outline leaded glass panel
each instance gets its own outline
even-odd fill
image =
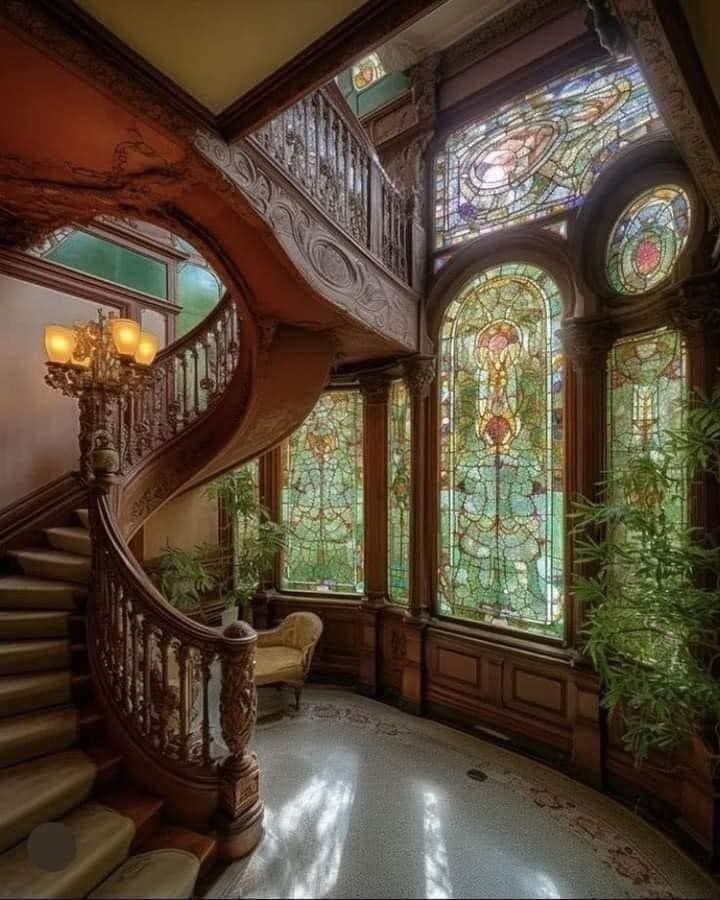
[[[646,133],[658,114],[637,64],[629,61],[607,63],[577,71],[540,87],[523,98],[502,106],[493,116],[452,131],[435,160],[435,245],[438,249],[464,241],[491,230],[553,214],[577,205],[608,163],[622,147]]]
[[[411,414],[409,392],[403,379],[392,382],[389,401],[388,455],[388,575],[390,602],[407,606],[409,595],[409,544],[410,510],[411,446]]]
[[[329,391],[320,398],[313,411],[287,442],[284,454],[282,503],[283,519],[289,528],[288,544],[283,563],[282,586],[286,590],[363,593],[363,407],[361,393],[354,391]]]
[[[623,211],[614,226],[608,242],[607,253],[607,275],[609,284],[621,294],[636,294],[648,291],[669,277],[687,241],[690,227],[690,205],[687,195],[681,188],[671,185],[663,185],[647,190],[634,199]]]
[[[372,53],[356,64],[352,65],[352,81],[354,89],[359,92],[366,89],[386,75],[381,61],[377,53]]]
[[[659,462],[671,461],[668,456],[667,441],[668,431],[681,429],[683,424],[683,407],[687,392],[685,347],[679,333],[673,330],[663,328],[654,331],[622,339],[616,342],[609,356],[608,371],[608,462],[610,474],[621,472],[626,460],[642,451],[649,453]],[[679,523],[685,519],[685,482],[684,473],[677,471],[677,489],[664,498],[666,513]]]
[[[440,420],[440,544],[439,607],[442,614],[554,636],[562,635],[564,583],[563,570],[564,518],[563,455],[563,360],[556,335],[562,312],[560,292],[550,275],[533,264],[507,263],[488,269],[472,278],[448,307],[441,327],[439,352]]]

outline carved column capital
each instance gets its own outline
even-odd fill
[[[374,373],[366,375],[359,376],[359,384],[360,390],[367,404],[386,404],[389,398],[390,384],[390,376],[386,373]]]
[[[433,356],[418,356],[408,361],[405,366],[406,378],[410,393],[413,398],[424,399],[429,395],[429,391],[436,374],[436,358]]]
[[[569,320],[559,331],[559,336],[565,353],[577,368],[584,369],[595,367],[604,367],[606,357],[619,332],[617,325],[613,322],[606,319]]]

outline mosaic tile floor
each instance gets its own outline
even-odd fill
[[[602,795],[546,767],[475,738],[339,689],[307,688],[301,713],[258,725],[254,744],[262,766],[262,787],[266,808],[266,834],[253,856],[222,869],[206,888],[206,897],[306,898],[475,897],[513,898],[718,897],[716,885],[678,849],[637,816]],[[486,780],[471,780],[466,773],[472,768],[480,769]]]

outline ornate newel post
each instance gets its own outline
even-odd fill
[[[223,630],[224,644],[221,656],[220,720],[222,738],[230,753],[220,766],[219,811],[214,822],[218,830],[219,852],[224,858],[233,859],[246,856],[258,844],[263,832],[262,824],[264,809],[259,792],[259,771],[256,755],[246,749],[254,731],[257,714],[257,695],[255,681],[255,654],[256,634],[250,626],[243,622],[234,622]]]
[[[573,501],[580,495],[596,501],[599,497],[599,484],[604,478],[606,437],[606,381],[607,357],[616,336],[616,326],[607,320],[596,317],[568,322],[559,332],[568,361],[565,398],[566,418],[576,426],[567,433],[565,476],[568,512],[572,512]],[[593,784],[601,784],[603,776],[603,740],[599,699],[599,681],[590,663],[582,654],[582,630],[586,611],[574,597],[572,581],[573,574],[591,575],[587,568],[573,563],[573,542],[571,536],[567,541],[566,588],[569,644],[575,651],[573,763],[579,777]]]
[[[434,490],[431,463],[428,456],[428,421],[430,390],[435,378],[436,364],[435,357],[418,357],[407,364],[406,375],[411,401],[411,428],[412,446],[410,524],[409,597],[408,611],[403,621],[404,655],[401,694],[401,706],[407,711],[420,714],[423,708],[423,686],[425,633],[430,613],[433,557],[431,550],[435,537],[429,521],[430,491]]]
[[[363,448],[364,496],[365,596],[360,608],[360,648],[357,690],[369,696],[377,696],[381,689],[381,666],[382,656],[381,639],[382,611],[387,603],[388,585],[387,566],[388,544],[387,495],[388,461],[388,414],[389,380],[384,373],[361,378],[360,388],[364,398],[364,444]]]

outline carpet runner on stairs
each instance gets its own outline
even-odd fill
[[[163,801],[136,791],[122,781],[122,758],[104,741],[102,717],[88,698],[91,686],[84,641],[84,610],[91,570],[91,549],[87,510],[77,510],[77,523],[45,529],[46,545],[11,551],[8,556],[17,571],[0,576],[0,897],[21,897],[174,898],[191,897],[197,877],[214,861],[216,846],[214,838],[162,825]],[[29,837],[47,822],[61,823],[74,851],[62,869],[52,872],[39,858]]]

